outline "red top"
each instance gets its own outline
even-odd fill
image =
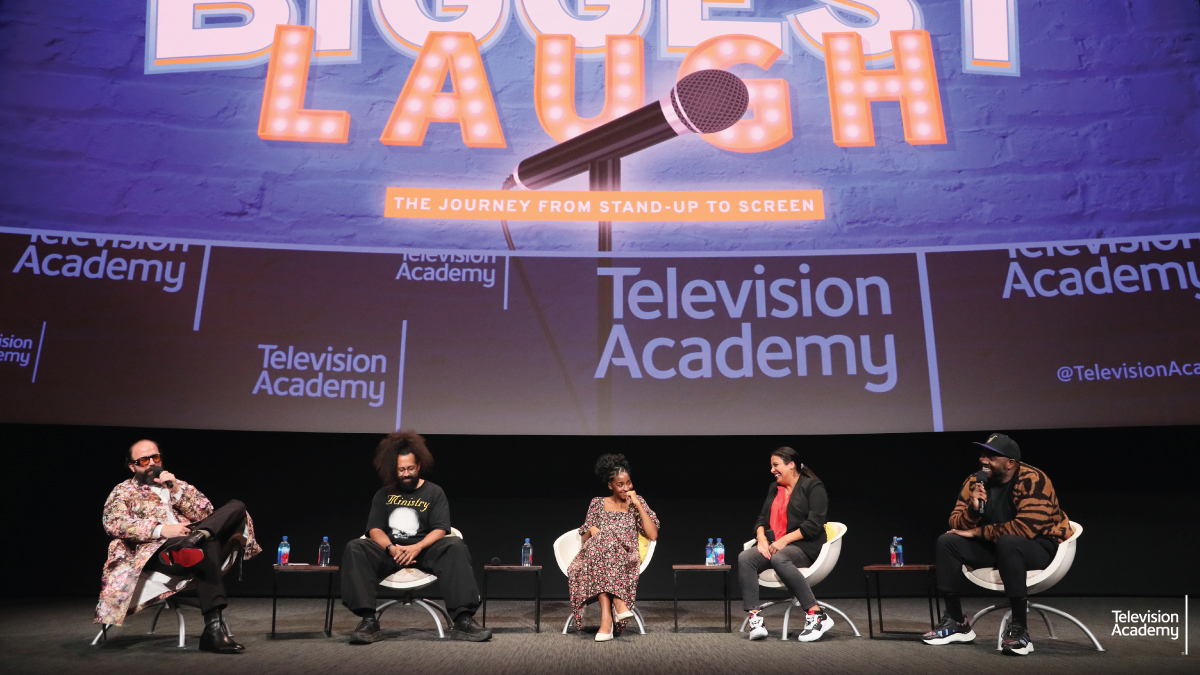
[[[787,488],[779,485],[777,494],[772,504],[770,516],[770,524],[775,536],[775,540],[779,540],[783,535],[787,533],[787,511],[788,499]]]

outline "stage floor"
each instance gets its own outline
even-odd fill
[[[770,639],[752,643],[743,634],[723,632],[720,602],[688,602],[680,604],[680,633],[673,632],[671,602],[653,601],[639,603],[647,619],[647,635],[630,632],[606,644],[592,641],[598,615],[593,606],[583,633],[559,634],[569,610],[566,601],[543,602],[542,633],[534,634],[532,601],[495,601],[489,604],[488,625],[496,631],[490,644],[439,640],[428,614],[414,607],[392,607],[381,622],[389,638],[370,646],[348,645],[348,636],[357,619],[338,605],[331,639],[321,634],[322,599],[281,599],[276,638],[270,639],[271,599],[234,598],[226,614],[233,632],[247,648],[242,655],[222,656],[197,652],[202,617],[196,609],[185,609],[187,648],[178,649],[176,618],[164,612],[156,636],[147,636],[150,614],[134,616],[97,646],[89,645],[98,628],[91,623],[93,600],[5,601],[0,607],[0,656],[4,672],[96,675],[175,672],[190,675],[266,675],[290,673],[486,674],[641,673],[689,675],[747,673],[952,673],[977,672],[998,673],[1197,673],[1198,656],[1183,656],[1182,625],[1178,639],[1113,636],[1114,611],[1182,611],[1182,599],[1092,598],[1057,598],[1045,603],[1079,617],[1095,634],[1107,652],[1096,652],[1082,632],[1064,620],[1054,620],[1059,640],[1051,640],[1040,618],[1030,624],[1036,651],[1027,657],[1005,657],[993,649],[1001,615],[994,613],[981,620],[975,644],[928,647],[911,638],[867,640],[865,602],[861,599],[829,599],[852,618],[864,636],[860,638],[836,615],[837,624],[820,642],[779,641],[783,609],[767,609]],[[885,599],[887,627],[892,630],[919,630],[928,628],[928,611],[924,599]],[[979,599],[967,599],[968,613],[983,607]],[[743,615],[735,608],[735,632]]]

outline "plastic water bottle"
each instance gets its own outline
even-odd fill
[[[903,566],[903,554],[902,537],[893,537],[890,547],[890,562],[891,566]]]
[[[526,537],[521,551],[521,566],[532,566],[532,546],[529,538]]]
[[[277,562],[278,565],[287,565],[290,557],[290,546],[287,535],[283,537],[278,549]]]
[[[716,544],[714,548],[715,558],[715,565],[725,565],[725,548],[721,538],[717,538]]]
[[[716,561],[714,548],[713,539],[709,537],[705,551],[705,565],[710,566],[715,565]]]
[[[328,537],[326,535],[319,547],[318,560],[318,566],[327,566],[330,564],[331,552],[331,547],[328,541]]]

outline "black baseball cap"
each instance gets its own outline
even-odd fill
[[[1021,453],[1018,444],[1005,434],[997,433],[992,433],[984,443],[976,442],[975,444],[995,453],[1019,461],[1021,458]]]

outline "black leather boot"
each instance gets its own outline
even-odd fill
[[[205,629],[201,636],[199,647],[201,651],[208,651],[225,654],[240,653],[244,651],[244,647],[227,634],[223,626],[222,609],[218,608],[204,613]]]

